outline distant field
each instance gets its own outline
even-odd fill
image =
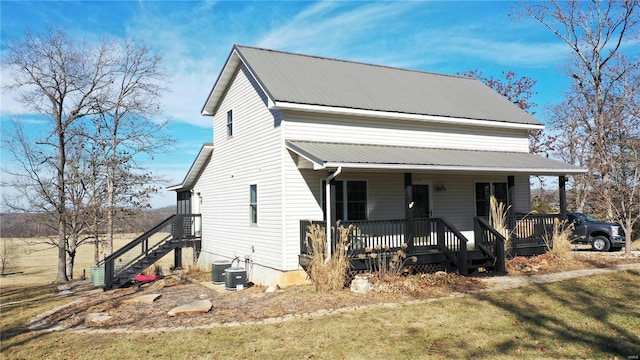
[[[47,284],[55,280],[57,269],[57,248],[53,248],[44,244],[30,245],[42,239],[34,238],[18,238],[12,239],[0,238],[0,242],[10,241],[17,245],[16,254],[15,259],[12,266],[8,266],[4,273],[11,274],[0,278],[0,286],[23,285],[30,285]],[[90,275],[90,267],[94,265],[94,249],[93,244],[85,244],[79,247],[76,257],[74,269],[74,279],[81,279],[84,273],[88,279]],[[117,249],[125,245],[136,237],[136,234],[119,234],[114,241],[114,249]],[[192,249],[183,249],[183,265],[190,264],[193,255]],[[157,263],[163,266],[169,266],[173,265],[173,253],[170,253]]]

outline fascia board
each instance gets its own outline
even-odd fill
[[[329,162],[325,162],[323,168],[335,168],[340,167],[353,169],[404,170],[417,170],[440,171],[467,172],[493,172],[518,173],[536,175],[568,175],[583,174],[589,171],[586,169],[557,169],[535,168],[511,168],[458,166],[428,165],[392,164],[355,163]]]

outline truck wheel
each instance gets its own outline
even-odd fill
[[[605,252],[609,250],[610,246],[610,244],[607,238],[603,236],[597,236],[592,239],[592,246],[593,250],[598,251]]]

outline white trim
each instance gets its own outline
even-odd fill
[[[463,125],[504,128],[540,130],[545,128],[545,125],[525,124],[486,120],[470,119],[438,116],[414,114],[384,111],[358,109],[329,106],[302,104],[277,101],[272,108],[283,110],[295,110],[300,111],[332,114],[349,115],[395,119],[421,121]]]
[[[260,212],[258,211],[259,209],[259,183],[257,182],[251,182],[251,180],[248,184],[249,190],[249,197],[248,201],[249,209],[248,216],[249,214],[249,226],[256,227],[259,225],[259,216]],[[252,220],[252,212],[251,191],[251,187],[255,185],[256,193],[256,200],[255,204],[256,212],[256,219],[255,224]]]
[[[566,175],[575,174],[581,174],[589,171],[586,169],[550,169],[528,168],[509,168],[487,167],[456,166],[436,165],[399,164],[384,164],[362,163],[341,163],[329,162],[321,164],[311,161],[314,163],[314,169],[317,170],[325,168],[334,168],[340,166],[345,168],[362,169],[400,170],[431,170],[442,171],[465,172],[473,171],[478,172],[500,172],[519,173],[539,175],[553,175],[562,174]]]

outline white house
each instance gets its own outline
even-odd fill
[[[299,265],[301,220],[340,219],[344,221],[397,219],[431,217],[444,219],[472,240],[474,217],[487,215],[490,194],[509,204],[514,213],[526,213],[530,211],[529,175],[558,175],[562,181],[566,175],[584,173],[583,169],[554,160],[529,154],[528,131],[543,128],[543,124],[477,80],[459,77],[241,46],[234,46],[202,109],[202,114],[211,117],[214,131],[213,144],[205,144],[182,183],[169,188],[178,193],[178,212],[201,214],[202,247],[199,260],[201,265],[211,264],[215,260],[239,258],[241,264],[247,266],[249,279],[255,283],[284,286],[305,280],[306,276]],[[327,192],[327,180],[333,185],[334,193]],[[325,203],[336,212],[327,214]]]

